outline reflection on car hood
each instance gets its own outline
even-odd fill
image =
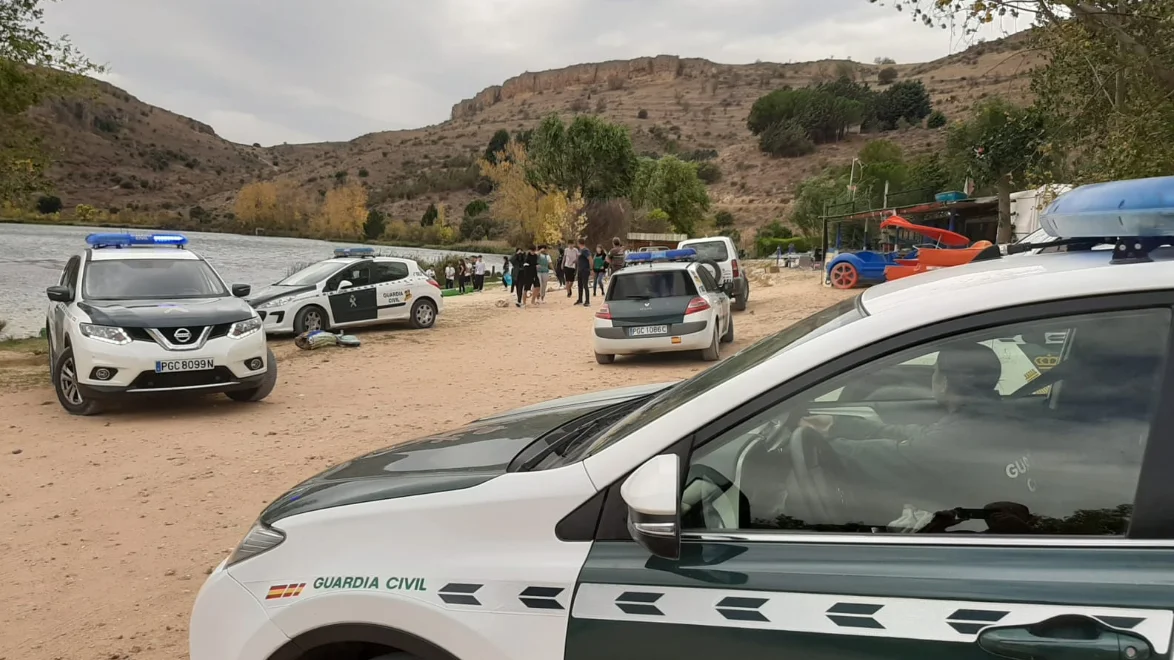
[[[305,481],[277,499],[260,516],[266,524],[294,515],[333,507],[469,488],[504,474],[511,460],[539,437],[565,423],[593,411],[663,389],[664,385],[627,388],[581,395],[541,403],[479,420],[463,427],[376,451],[337,465]]]
[[[235,322],[251,318],[255,313],[244,300],[233,297],[187,299],[170,301],[158,300],[120,300],[116,301],[94,300],[85,300],[78,303],[78,308],[85,312],[94,324],[130,328],[164,328],[201,326]]]
[[[248,303],[255,307],[271,300],[286,296],[300,294],[316,290],[316,285],[293,286],[274,284],[262,288],[249,297]]]

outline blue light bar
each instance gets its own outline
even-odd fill
[[[336,248],[333,255],[337,258],[364,257],[370,257],[375,255],[375,251],[374,248],[368,247],[353,247],[349,248]]]
[[[626,256],[625,261],[631,263],[647,263],[659,261],[677,261],[690,260],[696,257],[696,250],[692,248],[684,248],[680,249],[652,252],[634,252],[630,253]]]
[[[113,247],[118,248],[141,246],[159,247],[166,246],[182,247],[187,244],[188,240],[185,236],[178,234],[141,234],[97,233],[88,235],[85,240],[91,248],[98,249]]]
[[[1174,236],[1174,176],[1119,181],[1081,186],[1059,196],[1040,214],[1040,225],[1048,235],[1057,238],[1145,237]]]

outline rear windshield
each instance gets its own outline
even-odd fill
[[[682,247],[694,249],[699,257],[703,259],[709,259],[720,262],[726,261],[730,258],[725,241],[705,241],[707,242],[690,243]]]
[[[662,271],[634,272],[622,271],[613,276],[611,286],[606,299],[610,301],[631,300],[639,300],[679,296],[696,296],[696,288],[684,270],[667,270]]]
[[[182,259],[128,259],[89,262],[83,284],[85,298],[97,300],[132,300],[219,297],[227,295],[224,285],[212,269],[204,261]]]

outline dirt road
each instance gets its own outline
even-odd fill
[[[246,405],[215,397],[175,405],[129,408],[90,418],[71,417],[61,409],[48,386],[29,387],[29,369],[44,358],[15,357],[8,364],[25,367],[0,390],[0,660],[108,660],[118,658],[165,660],[187,658],[187,624],[192,602],[205,576],[233,547],[265,504],[301,480],[354,455],[461,424],[485,414],[579,392],[688,377],[708,366],[693,355],[663,355],[597,366],[589,346],[592,309],[573,306],[557,292],[549,293],[549,305],[523,310],[495,305],[506,293],[496,290],[449,300],[445,314],[432,331],[393,330],[361,333],[362,348],[299,351],[287,340],[273,343],[281,365],[278,388],[264,403]],[[818,286],[811,273],[761,279],[754,288],[749,310],[736,316],[737,342],[722,349],[726,356],[845,296]]]

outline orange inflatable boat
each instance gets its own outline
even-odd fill
[[[894,265],[885,267],[885,280],[890,281],[938,268],[954,266],[1001,256],[996,246],[985,240],[978,241],[971,245],[967,237],[944,229],[914,224],[899,216],[892,216],[880,224],[881,230],[890,228],[909,231],[926,237],[943,247],[926,247],[918,248],[915,259],[896,259]]]

